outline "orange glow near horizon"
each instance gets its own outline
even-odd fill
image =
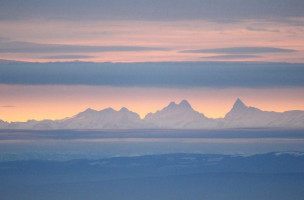
[[[277,88],[259,89],[237,88],[220,89],[204,88],[181,89],[167,88],[151,88],[129,87],[124,88],[100,86],[36,86],[14,85],[0,85],[0,90],[1,94],[0,101],[0,119],[7,121],[26,121],[32,119],[40,120],[45,119],[61,119],[72,116],[88,108],[100,110],[110,107],[118,111],[121,107],[126,107],[130,110],[138,113],[142,119],[148,112],[155,112],[165,107],[172,101],[178,103],[184,99],[188,100],[194,110],[203,113],[208,117],[215,118],[224,117],[227,112],[231,109],[236,98],[241,98],[246,105],[256,107],[265,110],[282,112],[288,110],[304,110],[304,88]]]

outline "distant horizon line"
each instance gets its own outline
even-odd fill
[[[95,64],[101,63],[122,64],[139,63],[137,64],[144,63],[246,63],[250,64],[251,63],[256,64],[260,63],[267,64],[267,63],[272,64],[304,64],[304,62],[284,62],[264,61],[239,61],[225,60],[221,61],[213,60],[207,61],[201,60],[203,61],[198,60],[180,61],[173,61],[167,60],[169,61],[142,61],[136,62],[132,61],[128,62],[129,61],[95,61],[75,60],[69,60],[59,61],[61,59],[58,59],[58,61],[45,61],[46,62],[38,61],[34,61],[16,60],[4,59],[0,58],[0,65],[3,64],[21,64],[25,63],[42,64],[62,63],[97,63]]]

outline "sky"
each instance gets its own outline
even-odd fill
[[[273,110],[281,112],[287,110],[304,110],[304,18],[304,0],[189,0],[113,0],[109,1],[59,0],[48,1],[30,0],[0,0],[0,119],[8,121],[25,121],[29,119],[59,119],[71,116],[89,107],[100,110],[109,107],[120,109],[123,105],[143,117],[149,112],[155,112],[173,101],[178,102],[186,98],[194,108],[209,117],[224,117],[239,96],[246,104],[266,110]]]
[[[48,1],[30,0],[26,1],[20,0],[0,0],[0,59],[46,62],[53,61],[80,60],[106,62],[182,61],[206,61],[215,60],[289,62],[303,62],[304,27],[303,0],[298,0],[197,0],[110,0],[93,0],[89,2],[82,0],[58,0]]]

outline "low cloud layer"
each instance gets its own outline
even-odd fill
[[[46,59],[56,59],[54,60],[61,59],[82,59],[95,58],[94,56],[82,55],[56,55],[54,56],[45,56],[41,58]]]
[[[237,59],[244,59],[257,58],[261,58],[261,56],[253,55],[248,55],[242,54],[240,55],[236,54],[234,55],[227,55],[211,56],[202,57],[200,58],[207,59],[211,59],[218,60],[216,59],[222,60]]]
[[[0,53],[79,53],[102,52],[115,52],[138,51],[138,52],[145,51],[165,51],[169,49],[163,48],[154,47],[138,46],[96,46],[78,45],[74,45],[52,44],[43,44],[28,42],[19,42],[9,41],[7,42],[1,42],[0,45]]]
[[[274,29],[259,28],[251,27],[250,27],[246,27],[247,30],[251,31],[266,32],[270,32],[277,33],[281,31]]]
[[[94,0],[90,1],[80,0],[54,0],[50,1],[32,0],[25,1],[21,0],[10,1],[2,2],[0,8],[0,20],[44,19],[71,20],[177,20],[204,19],[216,21],[233,21],[236,19],[273,19],[291,17],[304,17],[303,6],[304,8],[304,1],[300,0],[210,0],[174,0],[119,0]]]
[[[230,48],[223,48],[205,49],[201,49],[189,50],[181,51],[181,53],[208,53],[227,54],[251,54],[270,53],[290,53],[295,52],[297,51],[292,49],[288,49],[269,47],[232,47]]]
[[[12,105],[3,105],[0,107],[5,108],[13,108],[17,106]]]
[[[48,85],[98,85],[128,87],[170,87],[174,88],[197,87],[218,87],[222,88],[233,87],[254,88],[277,87],[291,87],[304,86],[304,64],[274,63],[244,63],[204,62],[185,62],[147,63],[95,63],[73,62],[65,62],[61,63],[22,63],[0,64],[0,83],[3,84]]]

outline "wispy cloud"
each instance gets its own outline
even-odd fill
[[[263,56],[251,55],[247,55],[243,54],[239,55],[235,54],[236,55],[226,55],[210,56],[202,57],[200,58],[207,59],[213,59],[218,60],[216,59],[222,60],[226,60],[226,59],[228,60],[233,59],[231,60],[236,59],[245,59],[256,58],[260,58]]]
[[[0,53],[78,53],[101,52],[116,52],[135,51],[139,52],[144,51],[166,51],[169,49],[165,48],[156,47],[140,46],[98,46],[76,45],[54,44],[42,44],[38,43],[13,41],[8,41],[10,42],[1,42],[0,49]]]
[[[12,105],[3,105],[0,107],[5,108],[13,108],[17,106]]]
[[[181,53],[207,53],[226,54],[251,54],[270,53],[287,53],[296,52],[296,50],[291,49],[287,49],[271,47],[232,47],[228,48],[222,48],[204,49],[198,49],[181,51]]]
[[[61,59],[82,59],[95,58],[95,56],[81,55],[57,55],[53,56],[45,56],[40,58],[47,59],[56,59],[54,60]]]
[[[0,59],[0,64],[4,64],[13,63],[21,63],[24,61],[12,60]]]
[[[273,29],[260,28],[250,27],[246,27],[247,30],[251,31],[255,31],[270,32],[281,32],[279,30]]]

